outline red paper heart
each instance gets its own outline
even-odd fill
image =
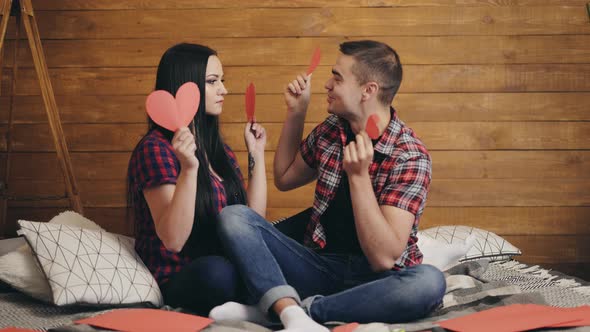
[[[333,332],[351,332],[355,330],[359,325],[359,323],[353,322],[354,323],[349,323],[345,325],[336,326],[332,331]]]
[[[246,89],[245,100],[245,107],[247,119],[248,122],[254,122],[255,116],[254,118],[255,108],[255,85],[251,82]]]
[[[209,318],[171,311],[145,308],[130,308],[126,309],[120,309],[112,311],[92,317],[74,321],[78,324],[85,324],[117,331],[135,332],[158,331],[198,332],[211,324],[213,320]]]
[[[379,129],[377,125],[379,118],[377,114],[372,114],[368,119],[366,126],[366,131],[370,138],[374,140],[378,138],[379,136]]]
[[[146,110],[151,119],[159,125],[171,131],[175,131],[182,127],[186,127],[190,124],[198,110],[200,99],[200,92],[198,86],[192,82],[186,82],[178,90],[175,98],[168,92],[164,90],[156,90],[149,94],[146,100]]]
[[[314,52],[312,56],[310,64],[306,73],[309,75],[314,71],[320,62],[321,54],[320,48],[318,47],[317,47]]]

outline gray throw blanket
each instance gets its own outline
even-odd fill
[[[524,304],[530,303],[563,307],[573,307],[590,304],[590,283],[555,272],[542,269],[537,266],[530,266],[514,261],[488,263],[485,259],[460,264],[446,271],[447,290],[442,306],[426,318],[406,324],[386,324],[382,323],[362,324],[354,332],[362,332],[420,331],[424,330],[443,331],[435,322],[500,306],[519,303]],[[73,320],[106,312],[79,307],[56,307],[35,301],[19,293],[0,294],[0,327],[14,326],[59,332],[88,332],[107,331],[88,326],[71,324]],[[214,323],[202,331],[209,332],[235,332],[239,331],[268,332],[273,330],[266,327],[247,322],[231,322],[227,321]],[[587,328],[566,329],[568,331],[587,331]],[[342,323],[332,322],[325,325],[332,327]],[[184,310],[165,307],[161,309],[168,310],[182,311]],[[272,329],[281,329],[278,325]]]

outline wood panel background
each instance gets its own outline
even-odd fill
[[[271,179],[272,159],[284,117],[282,87],[297,73],[305,69],[314,48],[320,45],[324,57],[314,77],[311,109],[306,120],[306,133],[326,117],[323,85],[337,56],[340,41],[368,38],[384,41],[397,49],[405,67],[404,81],[394,103],[402,119],[415,129],[433,154],[433,184],[421,227],[454,224],[470,225],[497,232],[522,249],[521,261],[549,267],[590,279],[590,23],[585,0],[305,0],[199,1],[39,0],[33,1],[60,113],[87,216],[111,231],[129,234],[132,229],[125,216],[125,175],[130,152],[146,129],[144,101],[154,84],[156,67],[162,53],[172,44],[183,41],[202,43],[217,49],[225,67],[229,95],[222,115],[223,133],[245,168],[245,149],[241,135],[244,122],[243,93],[250,80],[256,83],[258,92],[257,117],[269,131],[267,167]],[[7,36],[8,40],[2,59],[3,71],[0,94],[0,175],[10,158],[8,194],[17,198],[10,201],[6,218],[0,225],[1,236],[14,237],[17,218],[45,221],[68,206],[64,199],[36,201],[27,198],[38,195],[63,196],[64,186],[54,152],[27,43],[22,40],[18,49],[16,85],[12,84],[15,27],[12,21]],[[312,204],[313,185],[287,193],[280,192],[269,182],[269,218],[288,216]],[[14,93],[12,107],[14,126],[7,137],[11,89]]]

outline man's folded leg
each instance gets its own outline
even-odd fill
[[[332,321],[367,323],[375,322],[392,323],[398,323],[412,321],[426,316],[440,305],[446,289],[446,283],[443,274],[435,267],[428,265],[417,265],[398,271],[389,271],[374,275],[377,279],[360,284],[344,291],[327,296],[314,296],[304,299],[303,306],[314,320],[321,323]]]

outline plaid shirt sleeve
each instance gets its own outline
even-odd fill
[[[309,167],[316,169],[318,165],[318,161],[316,155],[317,142],[323,129],[324,124],[322,123],[314,128],[310,134],[301,142],[300,147],[300,152],[304,161],[308,164]]]
[[[427,155],[418,154],[407,158],[402,162],[393,168],[388,177],[388,181],[378,198],[379,205],[387,205],[397,207],[410,212],[416,216],[420,213],[424,206],[431,179],[431,162]]]
[[[148,188],[164,184],[176,184],[179,170],[179,163],[170,145],[166,142],[155,139],[146,139],[138,149],[136,172],[135,177],[138,191]]]

